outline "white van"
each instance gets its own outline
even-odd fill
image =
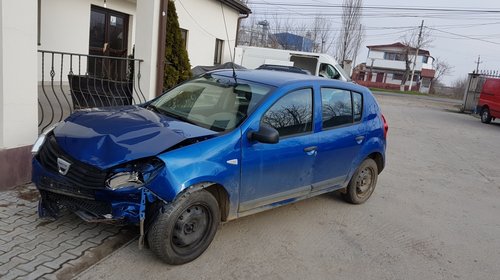
[[[305,70],[316,76],[321,76],[332,79],[336,79],[344,81],[351,81],[350,77],[342,68],[332,56],[326,54],[285,50],[257,47],[241,46],[235,48],[235,59],[234,63],[238,64],[250,69],[255,69],[264,64],[271,65],[292,66],[300,68]]]

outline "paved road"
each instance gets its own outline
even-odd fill
[[[419,95],[405,94],[388,92],[378,91],[373,91],[373,92],[376,96],[380,96],[380,95],[396,97],[410,99],[426,100],[431,101],[442,103],[445,103],[457,105],[462,105],[463,101],[459,99],[454,99],[433,95]]]
[[[374,195],[366,204],[357,206],[346,204],[334,195],[326,195],[241,219],[222,225],[212,245],[199,259],[182,266],[165,265],[155,258],[149,250],[138,250],[136,243],[131,243],[80,275],[79,279],[314,279],[498,279],[500,272],[500,187],[499,157],[500,123],[485,126],[477,119],[468,115],[453,113],[443,108],[447,104],[415,98],[403,98],[383,95],[377,97],[390,124],[387,167],[380,177]]]

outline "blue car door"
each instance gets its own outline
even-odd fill
[[[340,186],[348,179],[347,177],[351,168],[355,168],[352,163],[358,154],[365,139],[365,129],[362,121],[363,101],[362,94],[341,89],[322,87],[320,93],[322,117],[321,124],[321,131],[317,132],[318,140],[318,147],[313,178],[313,191],[335,186]]]
[[[313,129],[313,88],[303,88],[286,93],[280,98],[259,118],[260,125],[267,124],[277,129],[280,135],[279,143],[273,144],[267,144],[249,140],[242,136],[242,163],[239,213],[262,206],[289,200],[301,195],[308,194],[311,190],[313,166],[316,153],[317,143]]]

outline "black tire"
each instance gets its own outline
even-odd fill
[[[481,122],[484,123],[488,124],[491,123],[492,119],[492,117],[490,113],[489,108],[485,107],[481,110],[481,115],[480,113],[481,118]]]
[[[376,163],[373,159],[369,158],[364,160],[353,175],[343,196],[346,201],[353,204],[361,204],[367,201],[372,194],[375,188],[377,182],[378,176],[378,168]]]
[[[214,237],[220,221],[220,214],[217,200],[208,192],[203,190],[192,192],[188,191],[172,203],[165,206],[163,211],[158,214],[147,234],[149,246],[154,253],[166,263],[175,265],[187,263],[197,258],[208,248]]]

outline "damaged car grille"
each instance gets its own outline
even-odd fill
[[[41,191],[42,197],[47,200],[53,202],[57,203],[57,205],[67,208],[72,211],[77,211],[82,210],[92,214],[96,216],[101,216],[112,213],[112,208],[111,203],[80,198],[72,197],[51,192]]]
[[[50,178],[43,176],[40,181],[39,188],[45,190],[56,193],[69,195],[71,196],[89,199],[95,199],[95,190],[87,188],[82,188],[70,185],[53,180]]]
[[[48,170],[57,173],[59,172],[58,167],[58,158],[63,159],[71,164],[66,174],[64,175],[68,182],[78,187],[85,188],[101,189],[105,187],[105,181],[108,173],[106,172],[84,163],[76,160],[71,157],[60,148],[54,135],[50,134],[47,138],[39,153],[38,158],[41,165]]]

